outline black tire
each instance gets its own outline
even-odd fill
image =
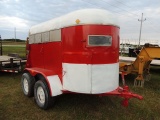
[[[34,93],[34,87],[35,81],[34,77],[33,77],[28,73],[23,73],[22,77],[21,78],[21,84],[24,95],[28,96],[29,97],[33,97]],[[28,83],[28,88],[27,86]]]
[[[41,80],[40,80],[36,82],[34,88],[34,97],[35,101],[40,108],[45,110],[53,106],[55,102],[55,97],[51,97],[50,94],[49,90],[45,82]]]

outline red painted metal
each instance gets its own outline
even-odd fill
[[[63,47],[63,62],[70,63],[76,63],[81,64],[85,63],[90,64],[102,64],[117,63],[119,60],[119,28],[114,26],[104,25],[79,25],[81,26],[76,26],[64,28],[62,29]],[[108,35],[112,36],[112,46],[105,47],[101,46],[97,47],[92,47],[88,46],[88,35]]]
[[[62,69],[62,51],[61,42],[51,42],[47,43],[33,44],[30,44],[29,51],[30,51],[29,54],[27,61],[27,67],[29,68],[33,68],[35,67],[44,69],[49,70],[53,71],[52,72],[52,74],[60,74]]]
[[[59,75],[59,76],[62,81],[62,63],[68,63],[89,64],[104,64],[117,63],[119,60],[119,28],[114,26],[106,25],[81,25],[77,26],[73,26],[61,29],[61,36],[62,40],[58,42],[51,42],[45,43],[31,44],[27,45],[27,50],[29,50],[28,58],[27,60],[26,67],[29,68],[36,68],[34,67],[50,70],[55,74]],[[111,35],[112,37],[112,46],[104,47],[103,46],[97,47],[89,47],[87,43],[88,41],[88,35]]]
[[[115,90],[108,93],[104,93],[100,95],[104,96],[108,95],[106,96],[110,95],[119,96],[124,98],[123,102],[122,100],[122,105],[126,107],[128,106],[128,102],[130,98],[136,98],[140,100],[144,99],[143,98],[143,97],[137,94],[135,94],[129,91],[129,87],[125,85],[126,86],[120,87],[119,87]]]
[[[67,63],[88,64],[105,64],[118,63],[119,61],[119,28],[115,26],[107,25],[77,25],[79,26],[74,26],[63,28],[61,30],[61,41],[44,43],[32,44],[28,44],[30,45],[26,47],[29,51],[28,57],[26,65],[26,69],[30,72],[32,76],[34,76],[39,73],[43,75],[46,79],[47,80],[46,76],[53,75],[58,75],[62,83],[63,83],[62,78],[62,63]],[[107,47],[100,46],[98,47],[92,47],[88,46],[88,35],[108,35],[112,36],[112,45]],[[133,97],[139,99],[143,99],[142,97],[129,91],[129,90],[128,86],[124,86],[123,88],[119,87],[115,90],[111,92],[105,93],[99,95],[117,95],[121,97],[125,98],[122,104],[125,106],[129,105],[128,104],[128,100]],[[68,91],[63,91],[61,92],[65,93]],[[48,82],[47,82],[49,87],[50,89],[50,86]]]

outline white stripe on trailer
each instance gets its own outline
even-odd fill
[[[79,64],[63,63],[63,89],[66,90],[73,91],[71,92],[86,93],[97,94],[109,92],[115,90],[119,85],[119,63],[107,64]]]
[[[12,70],[0,70],[1,71],[5,72],[18,73],[18,71]]]

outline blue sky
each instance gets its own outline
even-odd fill
[[[139,37],[140,23],[137,19],[141,19],[141,14],[144,13],[144,17],[147,20],[143,22],[142,35],[142,39],[149,40],[153,40],[160,41],[160,22],[159,24],[160,18],[160,0],[0,0],[0,34],[2,38],[3,39],[10,38],[14,38],[14,30],[16,27],[16,37],[20,39],[25,39],[28,35],[29,28],[32,26],[40,23],[68,13],[77,10],[85,8],[100,8],[105,9],[117,15],[118,20],[119,18],[120,28],[120,33],[121,39],[125,41],[129,39],[132,40],[138,40]]]

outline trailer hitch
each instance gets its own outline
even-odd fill
[[[101,95],[111,95],[118,96],[124,98],[121,104],[125,107],[127,107],[129,104],[129,99],[132,98],[136,98],[140,100],[144,99],[143,98],[143,97],[137,94],[135,94],[129,91],[129,87],[125,85],[126,86],[120,87],[119,87],[115,90],[108,93],[104,93]]]
[[[124,98],[124,99],[121,104],[125,107],[127,107],[129,103],[129,99],[132,98],[136,98],[140,100],[144,99],[143,98],[143,97],[137,94],[133,93],[129,91],[129,87],[127,86],[123,86],[122,90],[123,89],[122,91],[118,91],[120,92],[119,96]]]

